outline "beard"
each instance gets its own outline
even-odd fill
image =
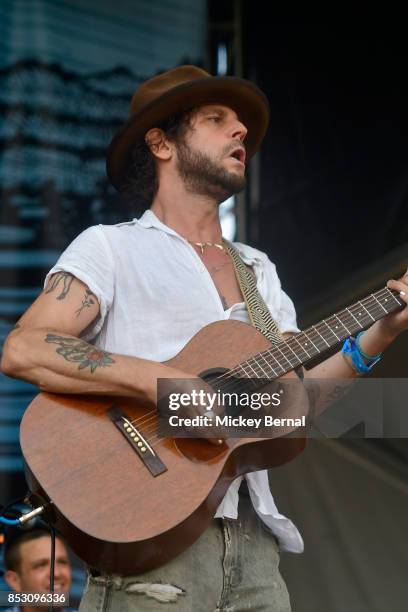
[[[245,187],[246,183],[246,178],[244,174],[240,174],[227,171],[222,166],[207,155],[191,148],[184,142],[179,142],[177,149],[177,168],[180,176],[184,182],[187,192],[214,197],[220,202],[224,201],[231,196],[242,191]],[[222,154],[227,155],[227,150]]]

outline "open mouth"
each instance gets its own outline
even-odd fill
[[[235,149],[230,153],[229,157],[231,157],[237,160],[243,164],[245,164],[245,160],[246,156],[244,148],[240,147]]]

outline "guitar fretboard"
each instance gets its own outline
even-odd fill
[[[401,309],[406,305],[397,292],[386,287],[349,306],[305,330],[241,363],[228,373],[233,376],[240,379],[251,379],[251,383],[256,387],[256,379],[273,380],[301,365],[333,347],[349,336],[357,333],[391,312]],[[219,389],[223,386],[220,379]]]

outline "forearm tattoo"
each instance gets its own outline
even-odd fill
[[[70,289],[74,277],[70,274],[66,272],[61,272],[56,274],[52,277],[50,282],[47,286],[45,293],[46,294],[50,293],[59,287],[61,288],[61,293],[57,296],[56,300],[63,300],[67,295]]]
[[[93,346],[77,338],[69,338],[49,333],[45,338],[45,342],[59,345],[56,352],[70,362],[78,363],[78,371],[90,367],[92,373],[94,373],[97,367],[105,367],[115,363],[114,359],[110,356],[110,353]]]
[[[81,307],[75,311],[76,313],[77,318],[85,308],[88,308],[95,303],[94,298],[93,300],[91,296],[95,297],[89,289],[86,289],[84,298],[83,298]]]

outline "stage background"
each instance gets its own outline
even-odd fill
[[[408,267],[408,90],[405,76],[408,52],[399,12],[371,13],[369,18],[357,15],[303,16],[269,6],[268,19],[261,18],[258,3],[243,2],[243,56],[245,73],[265,91],[271,103],[271,124],[255,168],[253,198],[247,202],[247,240],[267,252],[276,265],[284,288],[295,302],[301,329],[314,323],[382,287],[388,279],[400,276]],[[363,428],[357,428],[341,440],[312,440],[306,452],[292,463],[270,473],[271,484],[283,513],[288,513],[300,527],[306,543],[303,556],[283,555],[281,565],[291,595],[294,612],[398,612],[406,607],[406,595],[408,486],[407,481],[408,446],[406,439],[362,440]],[[371,376],[388,378],[408,376],[408,333],[404,333],[386,352]],[[385,406],[385,420],[394,408],[389,399]]]
[[[105,171],[105,152],[112,135],[128,116],[130,98],[141,82],[159,72],[184,63],[202,64],[205,54],[207,10],[205,0],[171,0],[120,0],[119,4],[106,0],[5,0],[0,3],[0,337],[1,344],[12,326],[40,291],[45,273],[52,267],[60,253],[79,232],[96,223],[114,223],[134,217],[138,209],[121,200],[109,185]],[[18,429],[23,412],[36,391],[32,386],[0,375],[0,503],[7,503],[25,492]],[[82,589],[83,575],[76,562],[73,591],[74,604]]]

